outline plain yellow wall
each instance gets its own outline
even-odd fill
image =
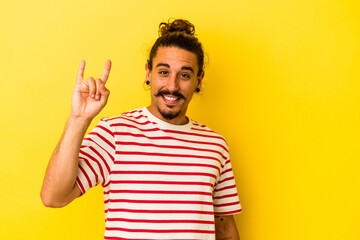
[[[150,96],[143,84],[145,77],[144,67],[148,51],[157,36],[157,25],[170,17],[185,18],[194,23],[209,59],[206,69],[203,92],[195,97],[189,112],[190,117],[207,125],[224,135],[228,139],[238,189],[244,212],[236,217],[242,239],[258,240],[303,239],[360,239],[360,156],[359,152],[360,122],[360,66],[360,6],[358,1],[271,0],[207,1],[127,1],[115,0],[47,1],[43,0],[25,1],[0,1],[0,70],[1,86],[0,151],[1,157],[0,239],[99,239],[103,237],[104,221],[102,189],[97,187],[63,209],[48,209],[42,206],[39,194],[47,162],[60,136],[70,108],[70,99],[80,59],[87,60],[85,76],[100,76],[106,59],[111,59],[113,64],[108,85],[111,93],[108,105],[92,124],[96,124],[100,117],[117,115],[124,111],[148,105]]]

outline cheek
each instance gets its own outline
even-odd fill
[[[187,99],[191,99],[195,91],[195,87],[191,86],[184,91],[181,92],[186,96]]]
[[[159,85],[155,84],[151,84],[151,92],[157,93],[158,92],[160,88]]]
[[[158,78],[154,76],[152,76],[151,81],[151,82],[150,86],[155,89],[158,89],[162,87],[166,82],[166,81],[160,78]]]
[[[195,82],[196,81],[191,81],[193,82],[189,82],[186,86],[186,90],[191,94],[194,93],[194,92],[197,87],[197,81]]]

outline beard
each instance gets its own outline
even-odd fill
[[[162,110],[158,105],[157,107],[159,112],[162,116],[164,119],[171,120],[177,117],[178,117],[181,112],[181,109],[175,112],[173,111]],[[178,92],[179,91],[172,92],[165,90],[160,90],[156,95],[155,93],[155,97],[160,97],[161,95],[165,95],[167,94],[175,96],[180,98],[185,99],[184,95]],[[170,105],[166,105],[166,107],[170,109],[174,108],[174,106]]]
[[[162,116],[164,119],[171,120],[177,117],[178,117],[181,112],[181,110],[175,112],[169,111],[164,111],[162,110],[158,107],[157,107],[159,112]],[[168,108],[173,108],[173,106],[169,106],[167,105]]]

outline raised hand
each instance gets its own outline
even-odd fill
[[[84,77],[85,62],[86,61],[82,60],[79,67],[76,84],[73,92],[72,99],[72,105],[71,116],[75,117],[79,117],[84,119],[89,120],[93,119],[105,106],[107,102],[110,92],[105,86],[108,79],[109,74],[111,67],[111,61],[107,60],[104,70],[100,78],[95,79],[90,76],[85,82],[83,81]]]

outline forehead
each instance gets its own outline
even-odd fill
[[[179,68],[184,67],[184,66],[193,68],[196,73],[198,69],[197,63],[197,59],[195,54],[189,51],[176,47],[159,47],[157,51],[156,55],[153,60],[153,66],[156,68],[159,63],[162,63],[167,64],[172,68]]]

